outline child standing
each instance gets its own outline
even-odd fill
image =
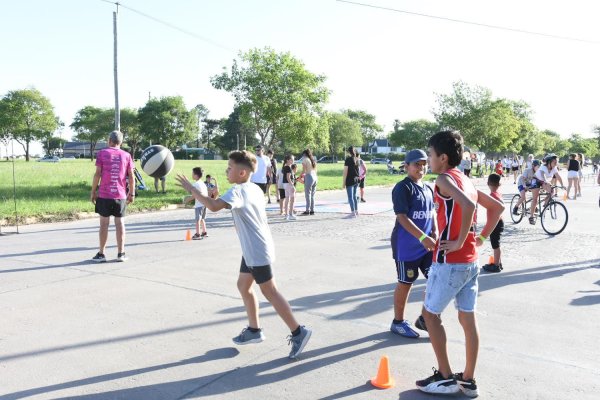
[[[393,205],[396,216],[396,221],[391,239],[392,251],[396,266],[398,283],[394,293],[394,318],[390,328],[391,332],[410,338],[418,338],[419,334],[413,330],[408,321],[404,319],[404,311],[413,282],[418,278],[419,269],[427,279],[432,260],[432,252],[435,246],[437,235],[433,196],[433,190],[428,186],[423,184],[422,179],[425,173],[427,156],[423,150],[412,150],[407,153],[405,160],[405,166],[408,177],[396,184],[392,192]],[[422,317],[414,324],[420,329],[424,329]]]
[[[295,175],[291,165],[294,165],[294,156],[288,153],[284,158],[284,166],[282,170],[283,178],[283,184],[285,192],[284,207],[284,211],[286,214],[286,220],[293,221],[297,219],[293,213],[294,207],[293,209],[294,203],[296,190],[294,185],[295,181]]]
[[[494,262],[491,264],[485,264],[482,268],[488,272],[499,272],[503,269],[501,259],[500,239],[504,229],[504,223],[501,215],[500,218],[496,226],[489,237],[493,251]],[[502,196],[499,190],[501,183],[501,177],[497,174],[490,174],[488,178],[487,184],[490,190],[490,196],[499,202],[503,204]]]
[[[200,240],[206,237],[208,237],[206,229],[206,225],[205,221],[206,215],[206,209],[203,204],[199,200],[195,200],[195,207],[194,205],[195,215],[196,233],[192,237],[193,240]],[[204,196],[208,196],[208,190],[206,184],[201,179],[203,176],[203,170],[199,167],[195,167],[192,171],[192,177],[194,180],[193,187],[200,191]],[[190,195],[185,197],[184,202],[186,203],[195,199]],[[199,230],[201,226],[202,230]]]
[[[219,189],[217,179],[211,176],[212,175],[207,174],[205,183],[207,187],[209,197],[214,198],[212,199],[219,197]]]
[[[292,347],[288,357],[293,359],[299,356],[310,339],[312,331],[298,323],[293,314],[290,305],[277,288],[273,277],[271,265],[275,260],[274,244],[268,223],[264,203],[264,195],[260,187],[250,181],[250,177],[257,168],[257,159],[252,153],[245,151],[234,151],[229,154],[228,167],[226,171],[227,180],[234,185],[217,200],[204,195],[192,185],[185,176],[179,175],[175,178],[180,186],[190,193],[211,211],[218,211],[224,208],[231,210],[242,250],[242,257],[237,286],[244,303],[249,322],[239,335],[233,338],[234,343],[240,345],[262,342],[265,338],[259,323],[258,300],[252,286],[255,281],[263,294],[291,331],[289,342]]]
[[[428,142],[431,171],[439,174],[436,180],[434,195],[437,211],[437,222],[440,233],[440,239],[434,251],[432,264],[427,282],[426,295],[422,312],[438,364],[432,376],[416,382],[416,386],[421,390],[428,393],[455,393],[459,391],[470,397],[477,397],[478,391],[474,375],[479,346],[479,338],[475,312],[478,287],[478,257],[476,246],[480,246],[496,225],[504,208],[502,204],[483,192],[476,190],[471,181],[456,168],[460,163],[463,152],[463,137],[456,131],[442,131],[432,136]],[[453,298],[458,311],[458,318],[465,334],[466,364],[463,372],[453,375],[447,352],[446,334],[440,315]],[[487,209],[487,222],[477,238],[473,229],[476,203]]]
[[[280,215],[285,216],[286,214],[284,211],[284,202],[286,197],[285,192],[283,181],[283,171],[282,171],[284,164],[282,161],[282,168],[277,171],[277,189],[279,193],[278,197],[279,199]]]

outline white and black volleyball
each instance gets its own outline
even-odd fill
[[[174,158],[170,150],[160,145],[152,145],[144,150],[140,159],[142,170],[148,175],[155,178],[160,178],[169,174],[174,166]]]

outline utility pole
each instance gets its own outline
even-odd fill
[[[114,44],[114,81],[115,103],[115,130],[120,130],[120,110],[119,103],[118,84],[117,49],[117,18],[119,3],[116,1],[117,11],[113,12],[113,22]]]

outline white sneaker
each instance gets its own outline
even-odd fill
[[[291,214],[292,215],[289,215],[287,219],[291,221],[293,221],[297,220],[297,217],[295,215]]]

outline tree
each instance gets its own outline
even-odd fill
[[[203,133],[203,141],[206,142],[206,148],[208,151],[210,150],[211,138],[216,135],[221,131],[221,119],[213,119],[205,118],[203,121],[204,126],[202,131]]]
[[[196,147],[199,148],[200,147],[200,143],[202,131],[202,127],[201,124],[204,119],[208,118],[209,112],[209,111],[203,104],[199,104],[194,107],[193,111],[197,120],[197,128],[196,143]]]
[[[26,161],[30,160],[29,150],[31,142],[40,141],[52,136],[53,132],[59,127],[59,121],[54,112],[53,107],[48,99],[41,94],[37,89],[23,89],[8,92],[2,100],[0,122],[4,138],[9,135],[19,143],[25,151]]]
[[[250,122],[241,118],[241,111],[239,107],[235,107],[232,113],[224,121],[222,126],[224,131],[222,136],[218,137],[218,146],[222,151],[226,153],[230,150],[251,148],[258,144],[258,140],[255,135]]]
[[[77,112],[70,127],[75,131],[75,138],[80,141],[85,141],[89,142],[90,150],[90,160],[94,160],[94,151],[98,141],[107,138],[110,132],[114,130],[114,109],[102,108],[91,106],[86,106]]]
[[[354,110],[347,109],[341,111],[353,120],[358,122],[360,125],[363,138],[363,143],[367,148],[370,142],[371,143],[383,133],[383,127],[377,124],[375,116],[366,112],[362,110]]]
[[[429,138],[440,130],[438,124],[424,119],[419,119],[402,123],[398,120],[394,121],[393,131],[389,134],[389,139],[392,145],[404,147],[407,151],[413,149],[422,149],[426,148]]]
[[[63,148],[66,140],[56,136],[52,136],[43,142],[43,147],[46,154],[51,155],[57,155],[61,154]]]
[[[449,95],[437,95],[438,109],[434,111],[435,118],[441,126],[459,130],[463,136],[466,144],[487,152],[517,151],[515,143],[521,133],[522,123],[526,118],[525,109],[522,109],[523,105],[529,107],[524,103],[515,102],[504,99],[492,99],[491,90],[477,86],[472,88],[463,82],[455,82],[453,86],[453,93]]]
[[[132,157],[135,157],[136,153],[141,146],[145,139],[140,127],[137,110],[129,108],[125,108],[120,110],[120,116],[121,130],[124,136],[124,142],[129,147]]]
[[[333,156],[344,152],[344,148],[351,145],[356,146],[360,145],[362,142],[362,134],[359,123],[353,120],[346,115],[341,113],[331,113],[328,118],[330,154]]]
[[[149,100],[144,107],[140,109],[138,113],[141,132],[154,144],[160,144],[168,148],[174,148],[189,141],[193,140],[197,131],[196,117],[196,113],[188,111],[181,96],[163,97],[159,99],[154,98]]]
[[[234,59],[230,74],[226,71],[211,78],[212,87],[232,93],[243,119],[250,119],[262,145],[270,147],[279,142],[289,143],[300,142],[309,143],[316,140],[311,135],[316,134],[314,130],[306,131],[302,128],[320,127],[320,112],[328,97],[328,91],[323,85],[325,77],[311,73],[305,68],[303,63],[295,58],[289,53],[277,53],[269,48],[253,49],[240,55],[240,62]]]
[[[584,138],[581,134],[573,133],[568,140],[570,144],[570,152],[575,153],[580,153],[587,157],[594,158],[600,153],[598,144],[595,138]]]

